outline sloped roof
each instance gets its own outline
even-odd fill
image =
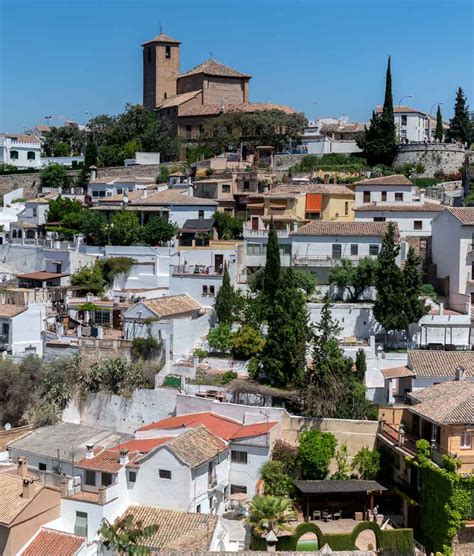
[[[427,388],[409,393],[409,397],[417,403],[411,407],[411,411],[434,422],[442,424],[470,424],[474,423],[474,384],[468,381],[462,380],[456,381],[444,382]]]
[[[111,473],[118,473],[123,466],[120,462],[120,456],[119,451],[113,449],[101,451],[91,459],[84,458],[75,465],[80,468],[106,472]],[[128,457],[129,462],[131,463],[141,455],[137,450],[133,452],[129,452]]]
[[[374,186],[386,185],[409,186],[413,186],[413,184],[405,175],[401,174],[393,174],[395,175],[377,177],[375,178],[368,178],[357,182],[353,185]]]
[[[402,114],[407,113],[414,113],[419,114],[427,117],[427,113],[424,112],[410,107],[405,105],[404,105],[399,106],[397,105],[393,107],[393,112],[397,114],[398,113]],[[383,106],[376,106],[375,109],[376,113],[382,113],[383,109]]]
[[[213,434],[204,425],[197,428],[187,431],[164,444],[179,460],[193,468],[197,467],[209,461],[228,448],[225,442]]]
[[[205,219],[201,218],[202,219],[187,219],[184,223],[182,227],[182,232],[209,232],[213,228],[214,224],[214,218]]]
[[[407,367],[393,367],[391,368],[383,369],[381,372],[385,379],[413,377],[416,375],[412,370]]]
[[[353,191],[345,185],[331,184],[283,184],[273,188],[263,195],[271,197],[286,197],[307,194],[344,195],[354,195]],[[262,194],[254,194],[254,196],[258,197],[262,196]]]
[[[148,506],[129,506],[123,516],[132,515],[135,522],[140,521],[143,527],[157,525],[157,531],[148,539],[141,543],[150,549],[161,550],[165,549],[174,550],[182,550],[188,552],[208,552],[217,522],[217,516],[210,514],[185,512]]]
[[[445,206],[435,203],[430,202],[409,204],[401,202],[398,204],[373,203],[361,205],[354,207],[354,211],[371,212],[441,212],[445,210]]]
[[[369,493],[373,491],[385,491],[388,489],[375,480],[353,480],[296,480],[295,483],[296,487],[303,493],[308,494],[332,494],[336,495],[342,493]]]
[[[152,450],[168,441],[172,437],[168,437],[164,437],[156,438],[134,439],[130,440],[115,447],[110,450],[119,451],[122,449],[126,449],[130,451],[128,452],[134,451],[142,453],[147,453]]]
[[[44,271],[36,271],[38,272],[27,273],[16,276],[20,279],[43,280],[47,280],[64,277],[71,275],[67,273],[56,273]]]
[[[197,301],[187,294],[181,294],[179,295],[162,297],[144,300],[140,302],[157,315],[162,318],[184,314],[195,311],[200,311],[204,308]]]
[[[42,528],[34,539],[22,553],[22,556],[75,556],[87,540],[83,537],[46,528]]]
[[[352,236],[363,237],[361,236],[376,237],[383,236],[386,232],[389,224],[385,222],[335,222],[315,221],[304,225],[289,234],[293,236]]]
[[[245,74],[238,71],[224,64],[223,64],[212,58],[210,58],[179,76],[179,78],[194,75],[200,74],[204,74],[216,76],[229,77],[235,77],[250,78],[252,75]]]
[[[5,318],[11,318],[16,316],[22,313],[27,310],[26,306],[7,304],[0,304],[0,317]]]
[[[474,207],[449,207],[447,210],[458,220],[460,221],[462,225],[474,225]]]
[[[19,476],[4,472],[0,472],[0,524],[7,525],[11,524],[14,520],[31,502],[36,495],[44,488],[42,484],[39,480],[34,480],[32,485],[33,493],[32,498],[23,498],[23,479]]]
[[[173,44],[181,44],[181,41],[174,39],[162,32],[156,36],[152,39],[142,44],[142,46],[158,42],[161,42]]]
[[[163,101],[155,107],[160,110],[165,109],[170,107],[179,106],[184,103],[196,97],[197,95],[202,93],[201,89],[192,91],[180,94],[178,94],[163,100]]]
[[[20,142],[29,143],[36,143],[40,144],[40,140],[35,136],[34,135],[22,134],[10,134],[2,133],[4,134],[0,134],[0,137],[4,136],[3,137]]]
[[[167,189],[162,191],[150,194],[145,197],[143,195],[143,191],[141,191],[142,195],[140,197],[136,197],[133,201],[128,204],[131,206],[156,205],[204,205],[215,206],[219,204],[217,202],[209,199],[200,198],[191,196],[173,189]]]
[[[224,108],[225,113],[238,112],[253,113],[263,111],[278,110],[288,114],[293,114],[297,112],[294,109],[288,106],[270,103],[225,103]],[[204,105],[190,107],[179,112],[179,117],[196,116],[208,116],[219,115],[222,110],[222,104],[206,104]]]
[[[454,378],[455,376],[457,367],[463,367],[465,371],[465,376],[469,378],[474,377],[474,351],[448,351],[426,350],[412,350],[408,352],[408,365],[413,371],[417,377],[447,377]]]

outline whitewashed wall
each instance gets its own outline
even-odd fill
[[[403,193],[403,202],[412,202],[413,198],[413,192],[411,187],[407,187],[392,185],[384,185],[378,186],[372,185],[368,186],[360,185],[355,185],[355,207],[362,205],[375,202],[383,206],[383,202],[390,203],[396,203],[395,197],[395,193]],[[364,191],[370,192],[370,201],[364,201]],[[382,201],[382,192],[386,192],[386,201]]]

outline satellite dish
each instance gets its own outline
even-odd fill
[[[11,430],[12,426],[10,423],[6,423],[4,427],[4,429],[8,431]]]

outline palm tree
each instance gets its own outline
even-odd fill
[[[278,532],[291,529],[288,523],[289,520],[295,518],[295,513],[292,507],[291,501],[287,498],[272,496],[257,495],[253,499],[249,507],[249,515],[246,522],[254,531],[258,536],[263,536],[270,531]]]
[[[117,553],[129,556],[145,556],[151,554],[151,550],[143,544],[154,535],[158,528],[155,524],[146,526],[140,521],[134,521],[134,518],[130,513],[124,517],[119,518],[112,524],[106,519],[104,519],[99,530],[100,538],[101,543],[108,549],[115,550]]]

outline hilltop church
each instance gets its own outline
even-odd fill
[[[290,113],[296,112],[289,107],[275,104],[249,102],[249,83],[252,76],[240,72],[211,58],[184,73],[180,73],[180,42],[161,32],[153,39],[143,44],[143,104],[157,111],[158,115],[166,118],[170,121],[173,134],[189,142],[196,141],[205,122],[225,111],[252,112],[275,109]]]

